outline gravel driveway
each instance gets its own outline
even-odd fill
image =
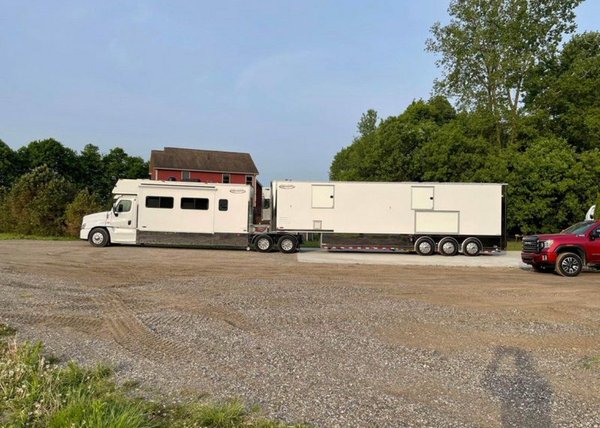
[[[502,427],[600,426],[600,274],[589,272],[572,279],[508,268],[419,266],[335,265],[299,263],[294,255],[246,252],[125,247],[93,248],[82,242],[0,241],[0,320],[17,327],[21,339],[42,339],[53,354],[87,364],[105,361],[116,367],[118,379],[140,381],[140,393],[186,399],[201,396],[220,398],[238,397],[250,404],[259,404],[267,416],[326,427],[386,426]]]

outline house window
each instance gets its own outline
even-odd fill
[[[247,176],[246,177],[246,185],[248,185],[252,186],[253,184],[253,176],[249,175]]]
[[[222,183],[230,183],[230,174],[223,174],[222,179]]]
[[[182,171],[182,180],[185,181],[189,181],[190,179],[190,171],[184,171],[186,170]]]
[[[188,210],[208,210],[209,206],[209,200],[206,198],[181,198],[181,209]]]
[[[158,208],[173,209],[174,201],[173,197],[155,196],[146,196],[146,208]]]
[[[220,199],[219,202],[219,208],[218,206],[219,211],[228,211],[228,200],[226,199]]]

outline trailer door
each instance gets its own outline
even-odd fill
[[[312,185],[312,208],[334,208],[334,185]]]
[[[412,210],[433,210],[434,206],[434,187],[430,186],[412,186]]]

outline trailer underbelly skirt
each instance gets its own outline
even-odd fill
[[[145,231],[137,231],[137,245],[154,246],[189,247],[208,248],[219,248],[244,249],[249,246],[248,239],[248,234],[240,233],[213,233],[215,234],[201,233],[167,232]]]
[[[459,244],[471,236],[455,235],[448,235],[416,234],[412,235],[404,234],[365,234],[343,233],[323,233],[321,236],[321,247],[325,249],[336,251],[413,251],[415,242],[420,236],[430,236],[437,244],[442,238],[448,237],[456,239]],[[502,236],[475,236],[481,241],[484,252],[493,252],[498,251],[503,248],[502,240]]]

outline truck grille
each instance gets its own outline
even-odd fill
[[[537,236],[527,236],[529,237],[524,237],[522,243],[522,251],[525,253],[538,253],[540,248],[539,245],[539,240]]]

